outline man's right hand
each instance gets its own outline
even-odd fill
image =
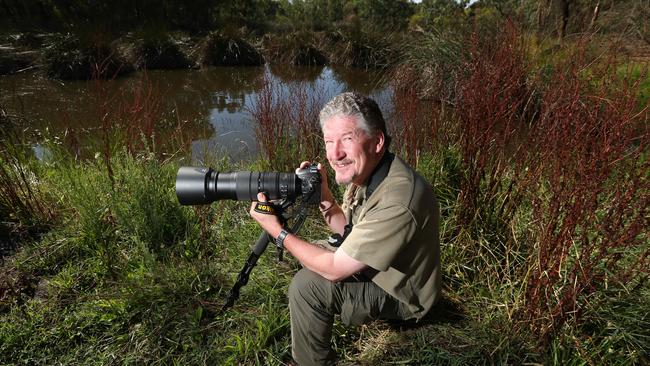
[[[321,211],[326,211],[330,208],[336,203],[332,193],[328,185],[327,175],[326,168],[320,163],[318,163],[317,168],[321,176],[321,198],[320,207]],[[311,165],[311,161],[304,161],[300,164],[299,169],[304,169]]]

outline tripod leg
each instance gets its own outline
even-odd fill
[[[240,296],[240,289],[247,284],[251,273],[259,258],[266,249],[269,243],[269,235],[263,230],[258,238],[252,251],[246,261],[244,266],[238,275],[237,280],[229,292],[225,303],[222,307],[221,312],[222,313],[227,309],[233,306],[235,302]]]

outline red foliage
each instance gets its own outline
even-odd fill
[[[462,158],[464,175],[461,183],[458,210],[458,224],[465,226],[472,226],[477,218],[477,213],[483,212],[483,218],[497,218],[503,215],[500,211],[506,207],[506,202],[497,203],[495,197],[502,190],[511,191],[512,187],[508,188],[500,187],[504,182],[510,166],[514,160],[519,158],[520,150],[524,147],[522,137],[527,126],[527,116],[531,105],[532,95],[527,83],[529,69],[526,60],[525,45],[517,29],[512,23],[508,23],[503,31],[490,43],[480,42],[478,35],[474,33],[471,40],[471,55],[465,66],[466,73],[457,81],[456,112],[459,125],[459,142]],[[511,199],[508,193],[505,199]]]
[[[316,161],[320,151],[320,131],[318,121],[318,115],[323,102],[322,94],[315,90],[308,90],[308,85],[304,83],[289,85],[284,88],[266,77],[262,81],[262,89],[256,94],[254,106],[249,110],[256,125],[256,136],[261,149],[270,164],[269,168],[276,170],[293,170],[303,160]]]
[[[414,71],[405,68],[396,73],[391,81],[393,92],[393,104],[394,110],[388,122],[391,130],[390,134],[393,140],[391,150],[398,153],[411,165],[417,167],[420,156],[424,152],[435,150],[443,140],[439,133],[441,121],[444,117],[444,105],[438,102],[423,100],[419,97],[417,82],[417,76]]]
[[[531,132],[531,146],[537,150],[528,164],[534,171],[524,185],[530,191],[537,241],[536,252],[527,265],[532,269],[526,292],[526,317],[539,335],[548,336],[570,319],[576,319],[580,316],[581,305],[590,294],[611,284],[626,283],[632,276],[649,272],[647,236],[650,201],[647,178],[648,167],[648,135],[647,131],[648,109],[638,110],[637,99],[639,84],[628,81],[618,82],[615,61],[606,62],[601,68],[590,67],[591,77],[586,77],[581,56],[577,54],[567,64],[559,67],[542,95],[540,115]]]

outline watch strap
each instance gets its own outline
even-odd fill
[[[276,246],[280,248],[284,248],[283,242],[290,232],[284,229],[283,229],[277,237],[275,241]]]

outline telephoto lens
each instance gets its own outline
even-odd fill
[[[258,192],[264,192],[269,200],[284,199],[294,200],[298,195],[302,194],[302,183],[296,174],[273,172],[256,172],[244,171],[225,173],[215,172],[212,168],[194,167],[182,167],[178,170],[176,182],[176,194],[181,205],[197,205],[208,204],[218,200],[227,199],[245,201],[256,201]]]

